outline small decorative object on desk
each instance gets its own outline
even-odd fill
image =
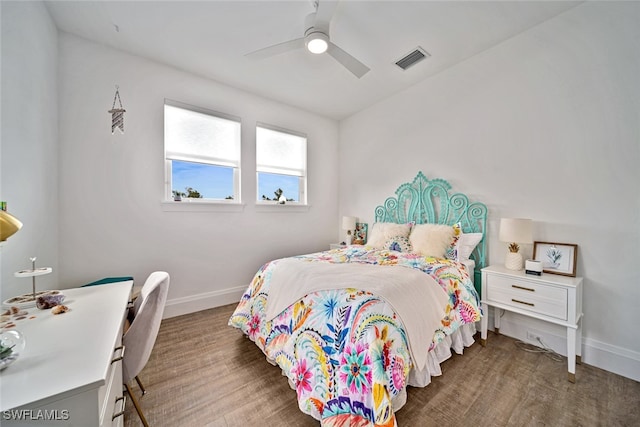
[[[3,311],[0,317],[0,329],[6,330],[17,327],[20,321],[27,319],[32,319],[36,317],[33,315],[29,316],[29,312],[13,305],[9,310]]]
[[[42,296],[38,296],[36,300],[36,304],[37,308],[43,310],[47,309],[52,308],[59,305],[63,302],[65,297],[63,294],[58,293],[56,294],[49,294]]]
[[[64,305],[58,305],[54,307],[53,307],[51,311],[52,314],[57,315],[65,313],[70,310],[69,307],[68,307]]]
[[[33,307],[34,305],[33,295],[30,293],[9,298],[1,303],[6,307],[14,307],[19,309]],[[42,296],[55,295],[61,294],[59,290],[46,290],[44,291],[36,291],[36,303],[38,298]]]
[[[14,362],[18,357],[20,353],[24,350],[26,343],[24,336],[19,331],[13,330],[5,331],[0,334],[0,370],[4,369]]]
[[[15,277],[32,277],[32,294],[26,294],[11,298],[3,302],[4,305],[11,306],[27,307],[34,306],[37,298],[35,277],[48,274],[52,272],[52,268],[49,267],[37,268],[35,266],[36,257],[31,257],[30,260],[32,263],[32,268],[27,270],[21,270],[14,273]],[[45,291],[49,293],[53,291]]]

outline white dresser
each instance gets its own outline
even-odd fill
[[[0,422],[1,426],[74,426],[83,427],[124,425],[124,405],[122,379],[122,356],[125,350],[121,347],[125,309],[130,298],[133,281],[129,281],[96,286],[64,290],[65,300],[63,304],[69,307],[70,311],[54,316],[50,310],[29,309],[29,315],[36,315],[34,319],[20,320],[15,328],[25,336],[26,347],[17,360],[0,373]]]
[[[579,362],[581,355],[582,281],[582,277],[568,277],[559,275],[545,274],[538,276],[525,274],[524,270],[517,271],[509,270],[503,266],[488,266],[482,269],[482,307],[484,315],[481,321],[481,342],[484,346],[487,338],[488,320],[488,306],[495,306],[494,324],[495,332],[499,334],[500,322],[500,309],[509,311],[563,326],[567,331],[568,378],[570,382],[575,382],[576,355]]]

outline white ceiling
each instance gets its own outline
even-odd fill
[[[125,51],[182,69],[229,85],[335,119],[342,119],[551,18],[582,2],[548,1],[404,1],[343,0],[337,5],[331,27],[330,40],[372,69],[359,80],[327,54],[314,55],[302,49],[259,60],[245,58],[245,54],[264,47],[304,36],[304,17],[315,10],[311,0],[277,1],[46,1],[58,29]],[[432,56],[403,72],[395,62],[419,46]]]

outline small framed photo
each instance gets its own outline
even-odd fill
[[[543,268],[543,272],[574,277],[576,276],[577,244],[558,243],[546,242],[534,242],[533,255],[534,260],[542,262]]]
[[[362,245],[366,244],[367,241],[368,225],[367,223],[356,223],[356,228],[353,241],[352,242],[353,244]]]

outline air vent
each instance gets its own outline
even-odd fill
[[[404,70],[405,70],[426,58],[430,56],[430,54],[420,47],[417,47],[416,49],[396,62],[395,64]]]

